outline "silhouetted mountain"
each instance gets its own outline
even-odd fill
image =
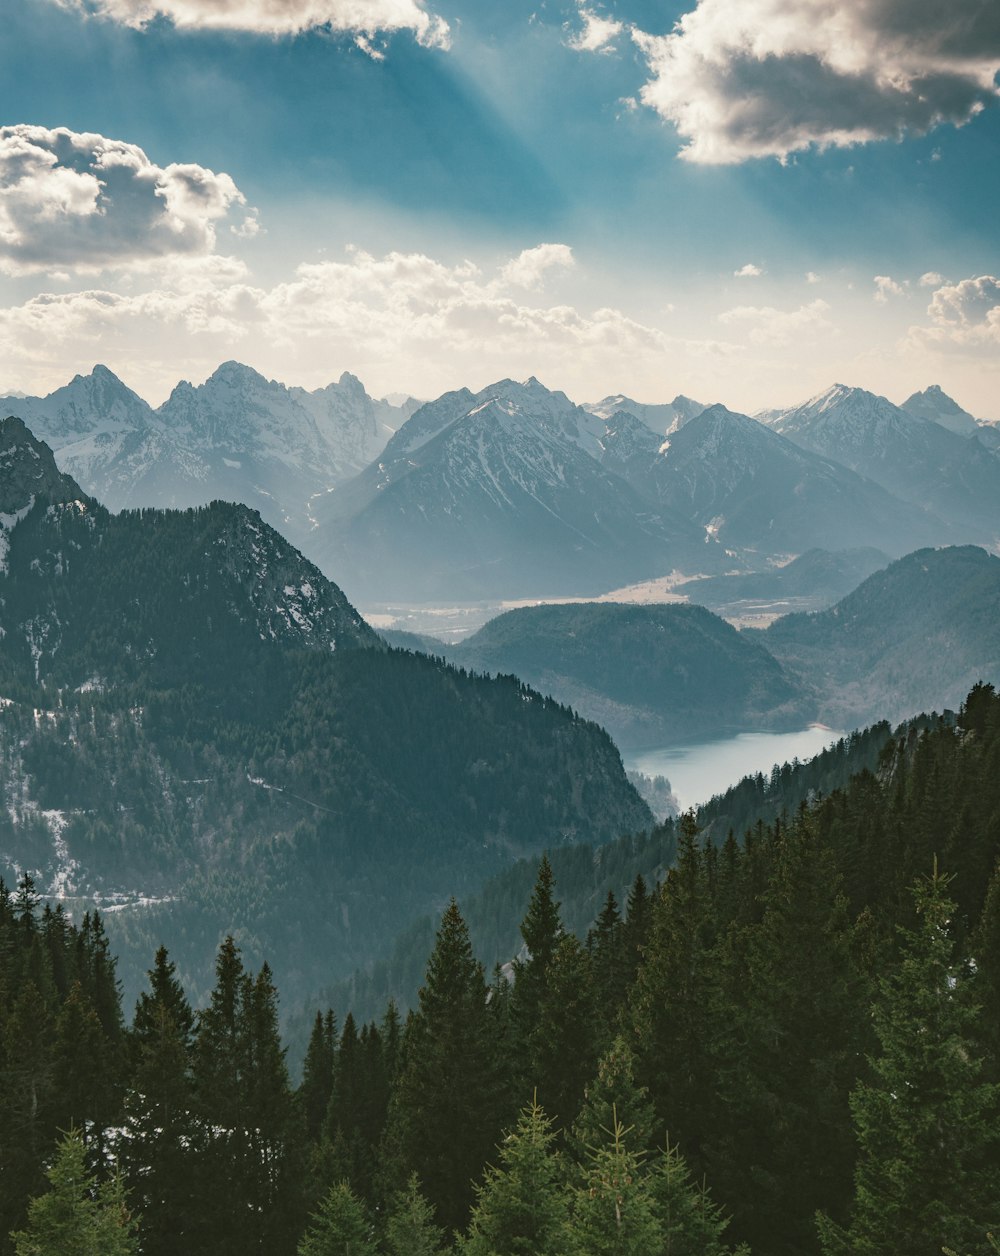
[[[620,746],[634,748],[685,742],[751,730],[801,727],[813,714],[808,685],[793,682],[767,652],[703,607],[680,605],[627,605],[602,602],[529,607],[509,611],[495,618],[460,645],[442,648],[450,659],[489,673],[512,672],[606,727]]]
[[[1000,560],[979,548],[970,546],[917,551],[876,573],[831,609],[814,614],[785,616],[752,637],[768,648],[790,673],[813,685],[821,696],[821,718],[842,728],[881,716],[895,721],[922,710],[956,708],[975,681],[1000,681]]]
[[[349,968],[376,953],[387,926],[434,907],[457,887],[474,885],[514,856],[549,844],[643,827],[652,817],[626,780],[617,751],[605,733],[510,678],[498,682],[458,673],[439,661],[388,650],[332,583],[247,507],[221,503],[185,511],[109,512],[82,493],[16,418],[3,423],[3,534],[6,562],[0,574],[0,789],[8,803],[0,818],[0,850],[8,883],[27,865],[46,890],[112,905],[131,989],[159,941],[165,941],[196,988],[204,989],[215,943],[232,929],[248,954],[269,959],[295,990],[308,990],[319,963]]]

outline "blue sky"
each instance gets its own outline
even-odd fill
[[[0,389],[47,390],[101,359],[154,402],[180,377],[201,378],[230,356],[289,382],[319,385],[350,368],[374,391],[426,394],[531,373],[583,400],[620,390],[654,402],[681,392],[746,410],[799,400],[838,379],[896,398],[937,381],[973,412],[998,418],[1000,114],[995,107],[1000,21],[974,0],[933,7],[920,0],[694,0],[681,4],[355,0],[24,0],[6,17],[0,56],[5,92],[0,164]]]

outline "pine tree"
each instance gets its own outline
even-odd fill
[[[443,1232],[433,1223],[433,1211],[422,1195],[416,1174],[411,1174],[404,1190],[396,1193],[392,1200],[386,1225],[385,1242],[387,1256],[438,1256],[443,1250]]]
[[[574,1191],[571,1216],[564,1252],[567,1256],[660,1256],[663,1251],[663,1234],[641,1159],[628,1145],[628,1132],[616,1117],[603,1145],[593,1152],[586,1166],[582,1184]]]
[[[472,1213],[467,1237],[458,1245],[462,1256],[563,1256],[568,1205],[562,1188],[559,1160],[552,1148],[554,1138],[551,1123],[536,1102],[522,1111],[515,1129],[506,1136],[500,1147],[499,1164],[488,1169],[483,1182],[477,1189],[477,1201]]]
[[[880,998],[872,1011],[881,1053],[871,1061],[872,1078],[857,1085],[851,1101],[858,1146],[852,1219],[844,1230],[821,1215],[818,1222],[825,1256],[891,1256],[904,1251],[910,1256],[938,1256],[944,1246],[979,1254],[987,1251],[985,1235],[1000,1219],[1000,1087],[983,1081],[982,1067],[973,1050],[976,1009],[967,996],[965,967],[955,963],[948,924],[955,906],[946,895],[947,881],[935,871],[933,877],[917,883],[914,893],[920,924],[916,931],[902,931],[902,955],[897,969],[880,983]]]
[[[372,1227],[363,1207],[346,1182],[341,1182],[330,1189],[322,1201],[297,1249],[298,1256],[379,1256],[378,1249],[373,1237]]]
[[[453,900],[443,917],[415,1013],[405,1036],[403,1068],[394,1094],[386,1143],[387,1159],[402,1180],[415,1170],[441,1225],[457,1230],[465,1224],[472,1195],[472,1180],[478,1176],[497,1139],[500,1123],[495,1060],[482,966],[474,958],[466,924]]]
[[[121,1182],[117,1178],[100,1186],[86,1165],[86,1150],[79,1130],[72,1130],[59,1142],[53,1162],[46,1175],[50,1185],[49,1191],[29,1203],[27,1229],[12,1235],[16,1256],[133,1256],[138,1250],[133,1233],[134,1225],[126,1206]]]
[[[169,1256],[188,1242],[188,1227],[198,1165],[193,1149],[198,1143],[198,1131],[193,1112],[193,1092],[190,1072],[194,1017],[165,949],[159,948],[150,977],[150,991],[140,994],[131,1034],[132,1055],[135,1060],[132,1089],[126,1100],[126,1125],[128,1136],[120,1153],[140,1218],[142,1251],[150,1256]]]
[[[706,1187],[695,1183],[688,1167],[678,1148],[669,1144],[654,1163],[650,1177],[650,1190],[662,1229],[663,1241],[662,1256],[728,1256],[730,1249],[721,1238],[730,1223],[721,1208],[713,1202]]]
[[[583,1106],[573,1126],[568,1145],[571,1155],[580,1163],[585,1163],[589,1157],[604,1142],[608,1130],[613,1129],[616,1121],[630,1131],[629,1142],[640,1154],[649,1150],[653,1138],[654,1116],[647,1090],[636,1082],[634,1056],[626,1040],[618,1036],[599,1061],[596,1076],[587,1087]]]

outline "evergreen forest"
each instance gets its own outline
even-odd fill
[[[151,955],[146,986],[127,1013],[103,919],[92,911],[76,922],[40,899],[30,875],[0,891],[0,1252],[5,1256],[239,1256],[252,1252],[282,1256],[662,1256],[986,1256],[997,1251],[1000,1216],[1000,695],[982,683],[970,692],[955,720],[929,719],[881,739],[875,761],[841,786],[779,803],[780,780],[768,784],[770,818],[724,831],[690,813],[674,827],[675,859],[658,884],[638,875],[625,895],[611,887],[585,933],[565,926],[553,862],[543,857],[520,913],[520,947],[509,963],[486,971],[474,951],[467,921],[454,899],[442,914],[412,1010],[389,1003],[371,1020],[334,1006],[316,1012],[301,1073],[292,1075],[279,1029],[278,979],[266,962],[251,965],[232,936],[218,948],[211,991],[194,1009],[165,947]]]

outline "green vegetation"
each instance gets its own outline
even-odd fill
[[[278,1030],[276,989],[268,966],[250,969],[233,938],[219,947],[211,992],[195,1015],[166,951],[158,951],[130,1028],[124,1027],[113,960],[99,916],[72,925],[60,909],[42,908],[30,877],[0,900],[0,1253],[155,1251],[203,1256],[436,1253],[721,1256],[750,1247],[757,1256],[898,1256],[899,1251],[989,1256],[1000,1219],[1000,1061],[995,1024],[981,1014],[1000,985],[995,908],[1000,895],[1000,695],[984,684],[972,690],[954,723],[929,722],[889,741],[877,766],[824,797],[717,846],[688,815],[677,825],[678,858],[652,896],[637,881],[624,912],[607,893],[584,947],[565,929],[554,862],[542,861],[524,912],[513,983],[499,970],[488,983],[456,903],[446,909],[435,938],[418,1003],[404,1024],[391,1004],[378,1022],[338,1024],[331,1009],[315,1017],[300,1085],[292,1087]]]

